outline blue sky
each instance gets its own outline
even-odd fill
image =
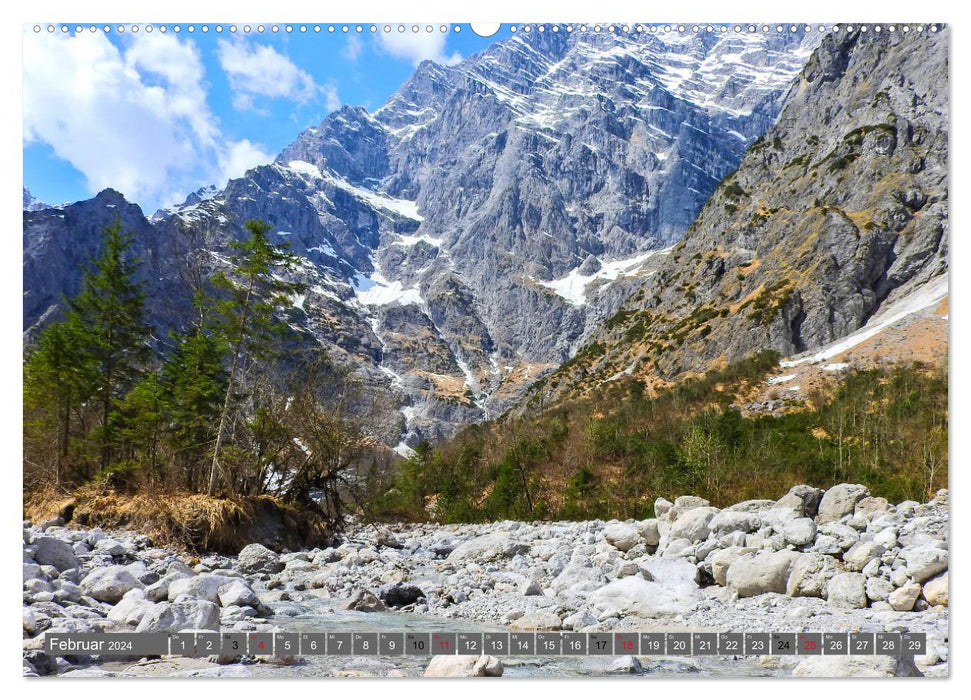
[[[368,24],[358,33],[354,24],[330,34],[326,25],[316,34],[310,24],[306,33],[267,30],[230,33],[228,24],[218,34],[213,24],[205,34],[197,24],[194,30],[147,32],[89,31],[48,33],[45,26],[39,34],[24,28],[24,183],[39,200],[55,203],[84,199],[109,186],[119,190],[148,213],[180,200],[193,189],[241,175],[247,168],[270,160],[305,127],[318,123],[330,112],[344,104],[378,108],[424,58],[451,64],[510,34],[506,26],[490,39],[477,36],[464,24],[460,30],[407,31],[371,32]]]

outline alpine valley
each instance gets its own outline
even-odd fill
[[[347,105],[298,135],[274,161],[150,216],[113,189],[78,203],[50,207],[24,192],[24,342],[61,313],[62,297],[78,292],[81,264],[97,252],[102,227],[119,217],[141,258],[155,336],[161,343],[189,302],[181,283],[193,264],[212,271],[226,265],[229,243],[244,236],[243,222],[260,218],[273,226],[273,242],[288,242],[301,263],[294,276],[307,289],[294,297],[286,319],[305,344],[319,346],[362,380],[371,435],[405,455],[418,443],[451,437],[463,426],[591,391],[625,374],[661,384],[768,349],[796,357],[775,383],[799,391],[794,375],[840,365],[849,348],[883,339],[875,354],[885,356],[922,342],[946,350],[947,239],[947,31],[902,33],[787,31],[771,32],[521,32],[452,67],[426,62],[374,113]],[[918,334],[900,331],[900,320],[931,323]]]

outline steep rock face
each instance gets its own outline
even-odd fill
[[[102,228],[119,220],[125,230],[133,234],[134,242],[133,251],[143,262],[138,281],[148,284],[154,296],[161,300],[155,320],[162,329],[169,328],[164,318],[171,315],[171,304],[177,304],[181,295],[174,279],[160,271],[171,266],[178,257],[144,216],[138,206],[126,201],[121,194],[113,190],[105,190],[92,199],[65,206],[24,211],[23,252],[24,293],[23,298],[24,332],[27,340],[43,324],[57,317],[65,294],[73,294],[79,290],[84,265],[97,256],[100,248]]]
[[[549,32],[516,35],[451,68],[427,62],[376,113],[346,106],[305,131],[270,164],[253,169],[220,191],[200,190],[180,206],[158,212],[151,221],[159,237],[215,266],[224,265],[228,242],[242,234],[241,224],[248,218],[264,218],[304,261],[296,276],[309,285],[307,293],[295,299],[290,321],[357,371],[378,404],[402,410],[388,421],[383,439],[404,444],[448,435],[463,423],[498,414],[516,400],[528,383],[570,357],[580,344],[665,257],[664,250],[679,239],[719,181],[737,166],[747,147],[775,121],[783,95],[821,38],[816,34],[629,33]],[[36,278],[54,297],[73,288]],[[38,315],[25,304],[25,324],[34,325]],[[33,222],[25,225],[25,239],[34,237]]]
[[[686,371],[698,371],[772,347],[786,357],[819,347],[859,329],[880,309],[930,285],[946,292],[947,250],[948,32],[944,29],[932,34],[843,33],[827,36],[790,90],[778,121],[748,152],[737,171],[722,182],[685,236],[646,284],[628,300],[586,350],[583,360],[559,370],[537,393],[547,399],[591,387],[620,373],[671,378]]]

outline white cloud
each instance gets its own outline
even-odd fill
[[[222,40],[218,41],[217,55],[221,66],[226,73],[233,93],[233,105],[240,110],[252,109],[256,97],[284,98],[302,103],[314,97],[319,89],[312,77],[306,72],[297,67],[288,57],[279,53],[272,47],[239,40]]]
[[[344,46],[341,51],[341,55],[346,59],[352,62],[356,62],[362,52],[364,47],[363,43],[358,35],[354,34],[354,35],[349,36]]]
[[[438,32],[404,32],[390,31],[377,34],[377,41],[380,48],[385,52],[397,58],[407,60],[416,66],[424,60],[430,60],[443,65],[454,65],[463,59],[457,51],[447,56],[445,52],[446,35]]]
[[[147,211],[179,201],[189,192],[207,184],[223,185],[228,177],[241,174],[241,168],[272,160],[270,156],[248,141],[230,141],[221,134],[218,123],[208,106],[204,69],[197,47],[190,41],[180,41],[171,35],[156,34],[131,37],[121,50],[100,33],[68,36],[25,33],[23,70],[24,141],[48,143],[58,157],[72,164],[84,177],[91,194],[110,186],[142,205]]]

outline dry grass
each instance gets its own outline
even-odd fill
[[[323,516],[315,512],[298,510],[267,496],[222,498],[183,492],[157,492],[149,494],[120,493],[100,485],[87,485],[70,493],[52,489],[24,493],[24,517],[34,522],[40,522],[70,511],[69,523],[82,527],[101,527],[107,529],[131,529],[148,535],[155,544],[196,552],[213,551],[235,553],[250,542],[260,542],[280,548],[293,548],[324,543],[332,532]]]

